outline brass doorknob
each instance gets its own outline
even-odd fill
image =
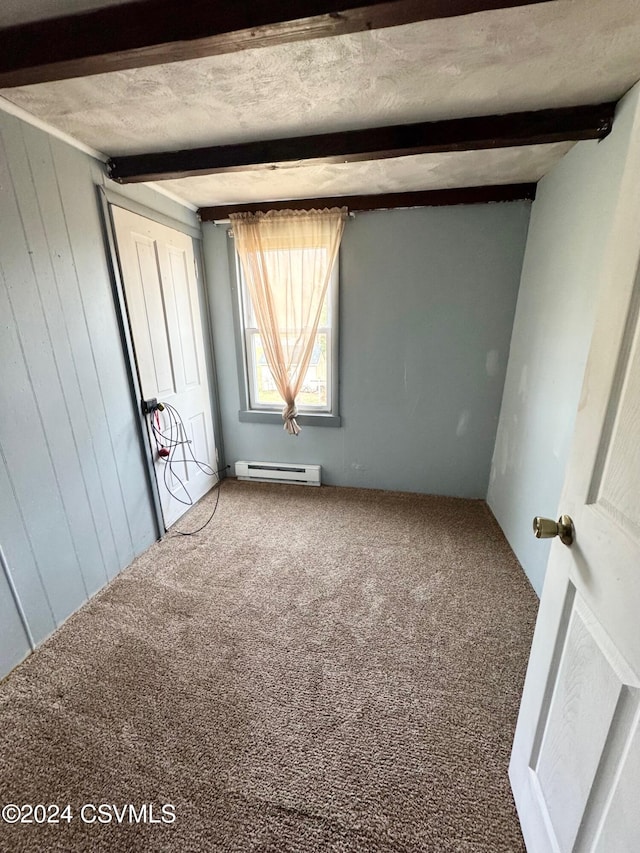
[[[533,521],[533,530],[536,538],[553,538],[558,536],[563,544],[569,546],[573,543],[574,537],[574,527],[572,519],[567,515],[561,515],[557,522],[551,519],[542,517],[535,517]]]

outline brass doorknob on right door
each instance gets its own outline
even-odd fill
[[[572,519],[567,515],[561,515],[557,522],[551,519],[537,516],[533,521],[533,530],[536,538],[553,538],[558,536],[563,544],[570,546],[574,539],[574,527]]]

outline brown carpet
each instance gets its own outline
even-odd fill
[[[0,803],[70,803],[73,820],[55,825],[0,825],[1,851],[180,851],[426,851],[436,853],[519,853],[524,850],[507,779],[508,758],[538,602],[484,502],[348,489],[249,484],[225,481],[217,514],[203,534],[188,538],[171,536],[151,548],[0,685]],[[110,824],[81,822],[82,804],[135,805],[120,826],[109,806]],[[163,803],[175,805],[174,823],[134,823],[144,803],[158,821]],[[205,520],[213,503],[209,495],[179,525],[188,530]]]

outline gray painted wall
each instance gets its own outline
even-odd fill
[[[488,502],[537,593],[541,594],[551,543],[534,539],[530,526],[534,515],[557,516],[567,460],[593,326],[601,279],[600,274],[622,178],[638,94],[636,89],[620,104],[612,134],[602,142],[579,142],[539,184],[532,212],[488,495]]]
[[[241,459],[321,463],[325,483],[485,498],[530,210],[528,202],[503,204],[404,210],[361,214],[347,222],[340,255],[340,370],[341,428],[305,427],[298,438],[287,436],[280,425],[238,423],[240,403],[232,311],[232,294],[227,257],[227,227],[204,225],[204,247],[216,353],[224,444],[228,464]]]
[[[10,115],[0,112],[0,539],[10,574],[36,645],[153,541],[156,535],[134,407],[117,322],[95,185],[105,183],[100,163]],[[31,650],[4,573],[0,568],[0,678]],[[193,213],[142,187],[127,194],[176,218],[195,223]]]

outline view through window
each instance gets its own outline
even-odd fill
[[[297,407],[300,412],[330,412],[332,400],[332,337],[335,332],[335,321],[333,307],[338,278],[338,264],[336,260],[322,307],[311,358],[297,400]],[[266,359],[250,296],[240,264],[238,264],[238,275],[241,282],[241,302],[250,409],[281,411],[284,401],[279,393]],[[281,256],[272,258],[275,267],[286,260],[290,275],[296,275],[296,266],[302,266],[304,249],[286,249],[267,253]],[[293,349],[295,367],[295,349],[302,346],[296,342],[296,329],[299,318],[291,317],[290,328],[281,330],[281,339],[285,347]],[[276,289],[275,297],[285,299],[288,277],[283,275],[281,287]]]

